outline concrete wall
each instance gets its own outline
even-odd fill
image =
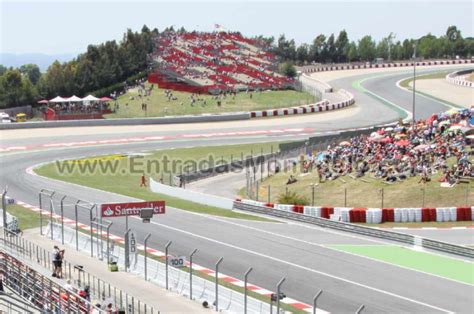
[[[249,113],[229,113],[227,114],[184,116],[169,117],[149,118],[108,119],[88,120],[61,121],[33,122],[2,124],[0,122],[0,130],[11,129],[49,128],[60,127],[73,127],[96,126],[100,126],[139,125],[166,124],[213,122],[223,121],[246,120],[250,118]]]
[[[470,69],[468,70],[457,71],[452,73],[451,73],[446,76],[446,80],[451,83],[457,85],[461,86],[466,87],[474,88],[474,82],[468,81],[465,77],[474,71],[474,69]]]
[[[233,206],[233,200],[222,197],[211,195],[193,191],[188,190],[177,187],[168,186],[155,181],[150,177],[150,187],[152,192],[159,193],[193,202],[205,205],[221,208],[225,209],[232,210]]]

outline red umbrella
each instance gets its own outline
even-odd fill
[[[111,98],[107,97],[103,97],[99,99],[101,100],[99,101],[105,101],[105,102],[113,100]]]
[[[49,101],[45,99],[41,100],[36,103],[42,104],[46,104],[50,102]]]
[[[394,144],[397,146],[407,146],[411,143],[407,140],[401,140],[399,141],[398,141]]]

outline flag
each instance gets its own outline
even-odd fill
[[[226,32],[226,30],[222,25],[218,24],[214,24],[214,28],[215,26],[216,31],[221,32]]]

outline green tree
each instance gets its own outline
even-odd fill
[[[281,73],[288,77],[292,78],[296,77],[297,71],[296,73],[296,69],[294,66],[292,62],[285,62],[281,64],[280,69]]]
[[[357,47],[357,45],[353,40],[348,46],[347,52],[346,55],[347,61],[351,62],[359,59]]]
[[[310,61],[319,62],[323,61],[322,58],[324,48],[326,40],[326,36],[322,34],[319,34],[313,41],[310,47],[309,48],[309,55]]]
[[[337,58],[336,51],[335,41],[334,34],[331,34],[328,38],[326,42],[326,48],[325,59],[323,59],[327,62],[332,62],[337,61],[336,58]]]
[[[347,56],[349,45],[349,41],[347,33],[344,29],[339,34],[337,38],[335,43],[336,57],[336,61],[339,62],[346,62],[347,60]]]
[[[22,65],[19,69],[22,74],[27,75],[30,81],[32,82],[35,86],[38,81],[41,75],[41,73],[39,67],[35,64],[24,64],[26,65]]]
[[[376,50],[375,42],[373,40],[371,36],[367,35],[360,39],[358,45],[358,49],[359,55],[361,60],[366,61],[370,61],[374,60],[375,56]]]
[[[303,64],[308,61],[309,61],[309,46],[306,44],[302,44],[297,48],[296,53],[296,58],[299,64]]]
[[[7,67],[4,66],[0,64],[0,76],[2,75],[8,70]]]
[[[1,108],[29,105],[33,104],[36,96],[36,92],[33,85],[27,76],[22,76],[21,72],[17,69],[10,69],[5,72],[0,78],[0,106]]]

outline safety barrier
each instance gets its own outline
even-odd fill
[[[353,64],[326,66],[318,66],[302,68],[301,69],[302,72],[307,73],[321,72],[343,70],[365,69],[376,68],[389,68],[412,67],[414,62],[409,62],[384,63],[380,64]],[[425,66],[442,65],[446,65],[469,64],[474,63],[474,60],[470,59],[464,60],[442,60],[426,61],[416,62],[416,66]]]
[[[344,99],[334,103],[332,103],[325,99],[319,102],[312,104],[302,106],[287,108],[266,110],[260,111],[254,111],[250,112],[250,117],[253,118],[294,115],[330,111],[347,107],[355,103],[354,96],[350,93],[344,90],[337,91],[342,94],[346,97]]]
[[[453,84],[461,86],[466,87],[474,88],[474,82],[469,81],[466,79],[466,75],[471,73],[474,71],[471,69],[469,70],[458,71],[451,73],[450,73],[445,77],[447,81]]]
[[[466,247],[419,237],[407,234],[373,228],[354,224],[301,214],[293,212],[280,210],[274,208],[250,204],[242,201],[236,200],[234,203],[234,209],[268,215],[281,218],[313,224],[322,227],[374,237],[411,245],[418,245],[422,247],[457,255],[474,258],[474,249]]]
[[[280,210],[302,214],[315,217],[326,218],[330,218],[331,215],[335,215],[341,222],[357,222],[377,224],[388,222],[428,222],[432,221],[441,222],[470,221],[474,221],[474,207],[452,207],[430,208],[363,208],[341,207],[328,207],[306,206],[282,204],[272,204],[251,200],[243,199],[238,202],[251,205],[270,207]]]

